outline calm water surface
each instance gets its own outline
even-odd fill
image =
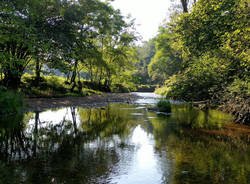
[[[138,93],[142,98],[136,101],[136,105],[111,104],[102,108],[92,108],[86,109],[74,107],[70,107],[40,112],[32,112],[9,117],[0,120],[0,184],[31,183],[45,184],[52,183],[109,184],[166,184],[191,184],[195,183],[204,184],[216,183],[221,184],[247,184],[250,180],[250,150],[248,141],[208,135],[199,131],[200,129],[217,130],[232,120],[229,115],[213,110],[199,111],[181,103],[172,101],[172,114],[167,116],[148,111],[147,107],[157,102],[162,97],[149,93]]]

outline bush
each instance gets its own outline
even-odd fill
[[[160,112],[166,112],[170,113],[171,111],[171,103],[167,101],[160,101],[157,103],[157,107],[158,107]]]
[[[18,113],[19,112],[23,109],[24,105],[23,97],[19,94],[11,91],[1,91],[0,94],[0,115],[5,115],[14,113]]]

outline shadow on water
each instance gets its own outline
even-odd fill
[[[86,184],[119,183],[143,183],[147,184],[166,183],[176,184],[189,183],[199,183],[208,184],[213,183],[232,184],[236,183],[247,184],[250,179],[250,155],[249,140],[227,138],[205,132],[212,130],[219,130],[230,122],[230,116],[214,110],[200,111],[184,104],[172,105],[173,113],[168,116],[158,115],[153,112],[148,112],[144,105],[120,105],[116,104],[101,108],[91,108],[87,109],[71,107],[41,112],[32,112],[9,117],[0,120],[0,184],[31,183],[82,183]]]

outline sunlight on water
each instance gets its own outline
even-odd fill
[[[72,122],[73,120],[72,114],[71,113],[75,111],[71,109],[73,108],[72,107],[70,108],[63,108],[56,110],[50,110],[43,112],[39,113],[39,120],[41,123],[39,124],[39,128],[44,128],[49,125],[50,126],[55,126],[63,122],[68,121]],[[31,119],[29,121],[27,125],[28,129],[33,129],[34,123],[35,114],[34,117]],[[76,112],[76,116],[75,118],[77,127],[79,127],[81,122],[80,121],[79,116]]]
[[[128,168],[128,173],[121,175],[116,178],[115,177],[112,181],[115,183],[123,184],[134,183],[150,183],[148,184],[157,183],[161,183],[161,178],[162,174],[160,169],[158,169],[157,162],[157,156],[154,152],[154,146],[153,137],[149,135],[144,131],[142,129],[139,125],[138,127],[136,127],[133,133],[131,142],[134,144],[137,149],[133,159],[132,161],[132,165]]]
[[[131,93],[133,94],[137,94],[135,95],[139,96],[143,98],[147,98],[149,99],[152,98],[150,99],[155,98],[163,98],[163,96],[153,93],[149,93],[145,92],[141,93],[142,92],[137,92],[135,93]]]
[[[136,95],[140,97],[140,98],[135,101],[136,104],[154,104],[161,100],[163,97],[163,96],[155,94],[156,93],[135,93]]]

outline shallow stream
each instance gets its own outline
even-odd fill
[[[249,140],[231,138],[208,133],[224,127],[231,122],[231,117],[227,114],[213,110],[201,111],[179,102],[172,101],[172,113],[168,116],[149,111],[146,108],[158,102],[162,97],[149,93],[136,93],[141,97],[132,104],[113,104],[100,108],[88,108],[68,107],[40,112],[31,112],[10,117],[0,120],[0,184],[8,184],[33,183],[40,184],[57,183],[63,184],[67,183],[86,184],[159,184],[163,183],[176,184],[210,184],[214,183],[223,184],[247,184],[250,180],[250,155]]]

